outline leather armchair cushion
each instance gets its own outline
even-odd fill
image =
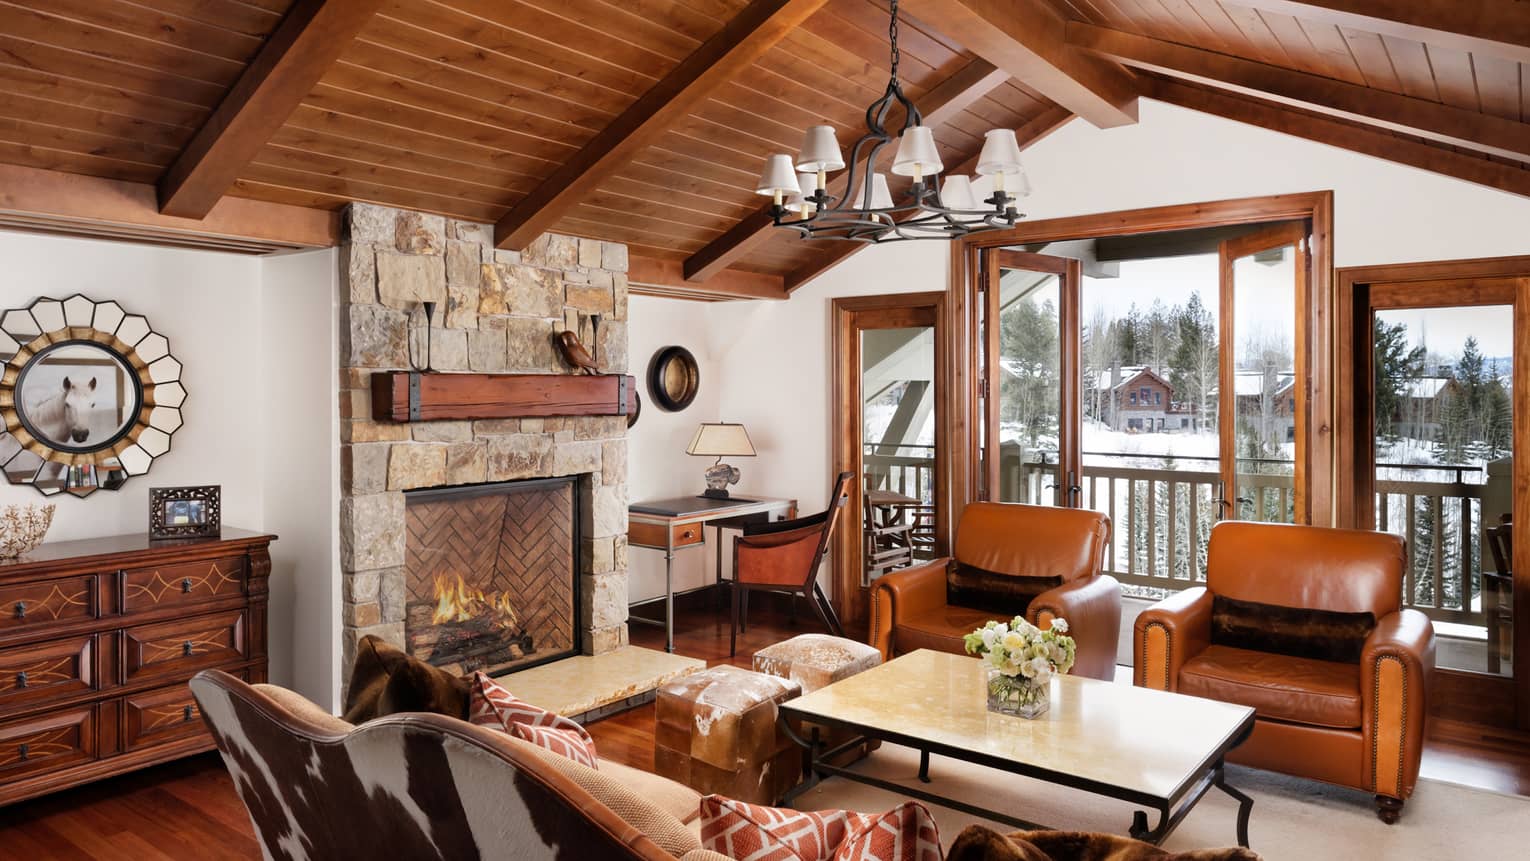
[[[1377,623],[1371,612],[1347,613],[1243,601],[1216,594],[1213,599],[1210,640],[1212,644],[1319,660],[1358,664],[1364,644]]]
[[[895,627],[893,640],[898,654],[905,654],[922,648],[957,654],[965,654],[963,636],[993,620],[1002,620],[1013,617],[1000,613],[947,605],[899,621]]]
[[[1217,645],[1212,645],[1184,664],[1179,675],[1179,693],[1248,706],[1256,709],[1257,717],[1339,729],[1358,729],[1362,724],[1361,672],[1359,666],[1255,651]]]

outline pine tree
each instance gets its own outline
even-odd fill
[[[1032,447],[1041,444],[1044,438],[1055,440],[1058,432],[1060,383],[1058,375],[1059,354],[1057,308],[1052,300],[1034,302],[1027,298],[1014,303],[1002,312],[1000,330],[1000,351],[1003,366],[999,369],[1001,419],[1018,425],[1024,442]]]
[[[1468,442],[1483,440],[1486,434],[1481,418],[1484,411],[1485,381],[1485,362],[1475,338],[1469,335],[1463,345],[1462,353],[1456,364],[1455,377],[1465,396],[1467,415],[1464,432]]]
[[[1192,407],[1197,413],[1197,422],[1203,427],[1215,427],[1215,396],[1218,380],[1218,349],[1216,328],[1211,315],[1195,292],[1182,309],[1177,309],[1177,347],[1170,365],[1169,380],[1174,389],[1175,399]]]
[[[1373,332],[1374,402],[1375,429],[1378,436],[1393,441],[1397,440],[1396,419],[1409,383],[1422,375],[1426,351],[1422,346],[1409,349],[1406,325],[1401,323],[1389,325],[1382,322],[1379,317],[1375,320]]]

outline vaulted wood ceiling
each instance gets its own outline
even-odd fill
[[[846,143],[858,137],[866,105],[882,93],[887,77],[887,3],[874,0],[19,0],[0,0],[0,164],[35,169],[0,192],[0,223],[81,221],[82,213],[48,211],[47,171],[116,181],[92,191],[113,209],[98,216],[145,231],[233,233],[228,197],[251,200],[268,233],[288,213],[333,209],[357,199],[494,223],[502,246],[518,247],[544,229],[628,243],[643,281],[675,292],[747,296],[784,294],[861,246],[802,241],[770,226],[752,186],[768,153],[795,151],[805,126],[829,121]],[[902,78],[933,126],[948,167],[973,159],[988,127],[1017,128],[1026,144],[1076,115],[1102,128],[1135,122],[1137,95],[1148,96],[1519,193],[1530,195],[1530,2],[1392,0],[904,0]],[[151,211],[120,219],[121,199],[158,201]],[[257,252],[283,244],[253,228]]]

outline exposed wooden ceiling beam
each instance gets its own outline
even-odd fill
[[[681,261],[630,255],[627,275],[631,292],[638,295],[648,295],[709,301],[751,299],[784,300],[788,298],[782,277],[733,269],[720,273],[703,285],[690,282],[684,279]]]
[[[208,119],[163,176],[157,188],[162,214],[197,219],[208,214],[262,147],[276,133],[381,5],[384,0],[299,0],[293,6]]]
[[[1075,47],[1138,68],[1375,125],[1482,152],[1530,162],[1530,125],[1486,114],[1299,71],[1137,35],[1074,22],[1067,27],[1067,42]]]
[[[1381,159],[1418,168],[1530,198],[1530,170],[1430,143],[1398,136],[1388,132],[1266,101],[1219,91],[1197,85],[1159,78],[1145,81],[1148,96],[1169,103]]]
[[[1073,49],[1065,43],[1066,20],[1043,0],[904,0],[904,10],[931,28],[949,36],[979,56],[1098,127],[1107,128],[1136,123],[1137,88],[1130,73],[1115,64]]]
[[[845,241],[833,243],[824,254],[787,275],[785,279],[785,288],[789,294],[856,253],[872,245],[866,242]],[[1038,142],[1073,118],[1074,114],[1060,106],[1054,106],[1015,131],[1022,150]],[[976,167],[977,153],[965,162],[953,168],[948,172],[972,174]]]
[[[1008,73],[979,58],[914,101],[922,114],[924,125],[937,129],[1009,79]],[[732,228],[687,258],[684,264],[685,279],[692,282],[703,282],[732,265],[773,234],[775,230],[769,206],[764,206],[739,222]],[[836,174],[827,185],[829,195],[836,198],[845,196],[848,172]],[[893,123],[902,123],[901,114]]]
[[[599,185],[626,166],[638,153],[652,144],[735,75],[745,69],[825,4],[826,0],[753,0],[716,34],[686,58],[512,208],[494,227],[497,247],[521,250],[549,229]]]
[[[1530,4],[1519,0],[1224,0],[1230,3],[1293,16],[1310,21],[1336,25],[1471,52],[1482,52],[1523,63],[1530,63]]]
[[[158,211],[155,186],[40,169],[0,164],[0,220],[9,228],[98,237],[109,236],[136,242],[264,253],[337,245],[342,217],[336,212],[230,197],[219,202],[202,219],[167,216]]]

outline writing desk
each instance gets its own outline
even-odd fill
[[[664,551],[665,562],[664,620],[629,615],[629,622],[661,626],[665,629],[665,651],[673,652],[673,613],[675,593],[673,586],[673,561],[677,550],[705,546],[705,526],[739,526],[753,521],[766,522],[793,518],[796,513],[796,500],[756,496],[735,496],[724,500],[698,496],[682,496],[629,504],[629,547]],[[721,577],[721,528],[719,528],[719,581]]]

